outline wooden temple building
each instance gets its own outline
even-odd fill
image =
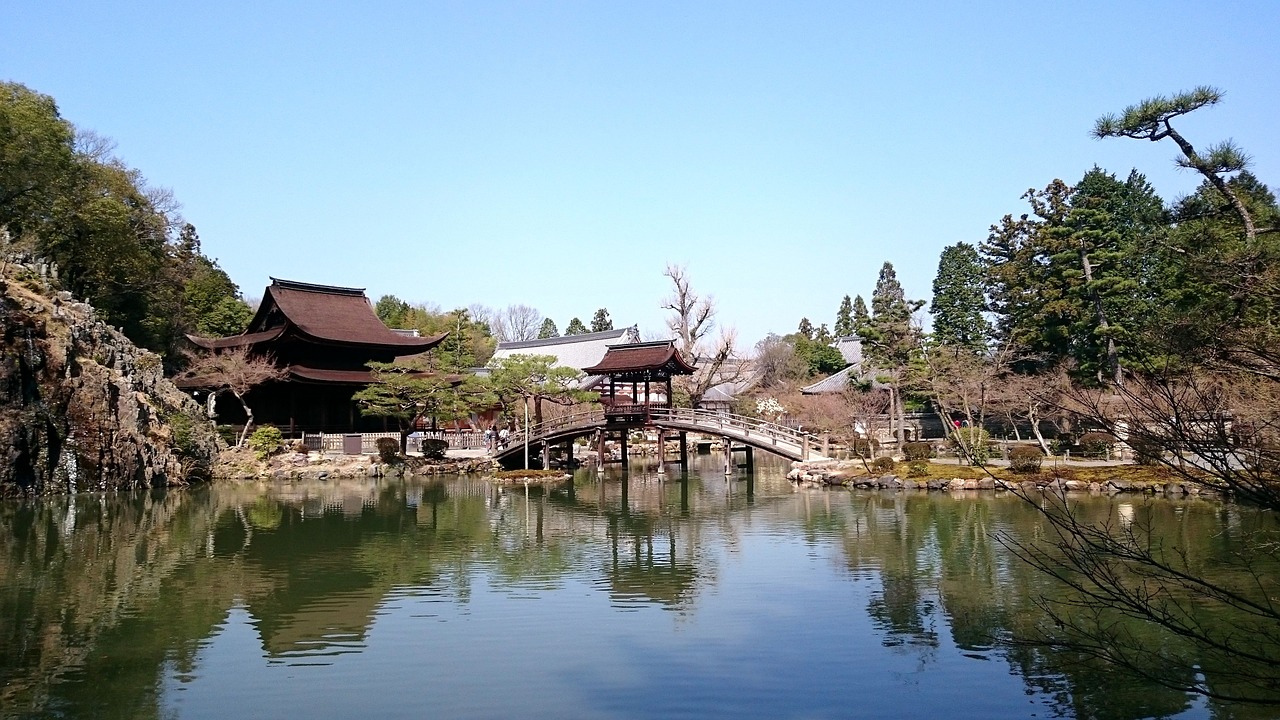
[[[285,380],[256,387],[246,397],[258,424],[272,424],[291,435],[301,432],[353,432],[386,430],[384,418],[362,417],[351,396],[371,382],[368,361],[390,362],[399,357],[423,353],[437,346],[447,334],[425,337],[390,329],[378,318],[363,289],[311,284],[272,278],[259,307],[244,333],[215,339],[187,336],[194,344],[211,353],[244,346],[252,355],[267,356],[288,372]],[[215,409],[219,422],[244,422],[243,412],[233,397],[220,398]],[[177,379],[178,386],[197,394],[211,390],[194,380]]]

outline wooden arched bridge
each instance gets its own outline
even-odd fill
[[[705,410],[651,405],[614,405],[605,410],[584,411],[559,417],[531,426],[528,433],[528,453],[531,458],[545,456],[545,449],[554,445],[570,446],[574,439],[598,434],[601,441],[611,433],[618,433],[625,462],[627,433],[632,429],[658,429],[660,438],[665,438],[668,430],[680,436],[683,456],[685,434],[691,432],[720,438],[727,448],[733,443],[770,452],[792,460],[821,460],[829,458],[820,452],[813,436],[789,427],[754,418]],[[514,467],[522,464],[526,451],[526,439],[524,433],[516,433],[505,447],[498,450],[493,457],[505,466]]]

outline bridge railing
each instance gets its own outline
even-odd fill
[[[684,408],[670,408],[650,407],[649,414],[652,421],[658,423],[667,422],[693,427],[711,434],[719,433],[749,437],[767,438],[772,445],[784,442],[798,448],[813,447],[813,436],[802,431],[756,418],[713,411]],[[570,414],[546,420],[529,428],[530,437],[539,439],[573,429],[604,425],[606,421],[606,413],[602,410],[590,410]]]
[[[802,431],[756,418],[720,412],[685,408],[654,409],[652,417],[655,422],[668,421],[694,425],[709,432],[724,431],[735,432],[746,437],[756,436],[786,442],[800,448],[812,443],[812,436]]]

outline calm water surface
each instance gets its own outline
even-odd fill
[[[0,504],[0,714],[6,717],[339,718],[451,717],[660,718],[821,718],[1236,717],[1231,711],[1048,653],[1002,644],[1038,618],[1034,600],[1055,589],[991,538],[998,530],[1026,539],[1045,531],[1039,517],[1016,498],[988,494],[886,493],[796,489],[786,482],[780,462],[727,482],[714,462],[661,479],[651,471],[580,472],[571,486],[547,491],[503,488],[472,478],[221,485],[179,492],[97,495]],[[1089,512],[1148,516],[1193,538],[1221,536],[1236,511],[1214,502],[1098,498],[1083,501]]]

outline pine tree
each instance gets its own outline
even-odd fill
[[[838,310],[834,327],[834,332],[836,337],[847,337],[855,334],[855,330],[853,312],[853,307],[851,299],[849,295],[845,295],[842,300]]]
[[[870,322],[870,314],[866,304],[860,294],[855,296],[852,307],[853,319],[853,334],[861,336],[865,331]]]
[[[606,308],[600,308],[595,313],[592,319],[590,327],[590,332],[600,332],[613,330],[613,324]]]
[[[544,319],[538,334],[538,339],[546,339],[559,337],[559,331],[554,321],[549,317]]]
[[[587,328],[578,317],[572,318],[565,331],[565,336],[569,336],[585,334],[589,332],[588,328]]]
[[[900,449],[904,441],[905,409],[902,397],[902,391],[910,366],[920,347],[919,333],[912,323],[912,316],[923,305],[923,301],[907,300],[891,263],[885,262],[880,271],[872,301],[872,314],[863,336],[865,353],[880,374],[880,381],[889,387],[891,406],[896,417],[895,437]]]
[[[808,340],[812,340],[814,336],[814,329],[811,323],[807,317],[803,317],[799,323],[797,332],[803,337]]]
[[[933,317],[933,339],[937,344],[978,353],[986,347],[990,336],[990,326],[984,315],[984,274],[979,255],[972,245],[962,242],[944,249],[940,258],[937,274],[933,283],[933,299],[928,310]]]

